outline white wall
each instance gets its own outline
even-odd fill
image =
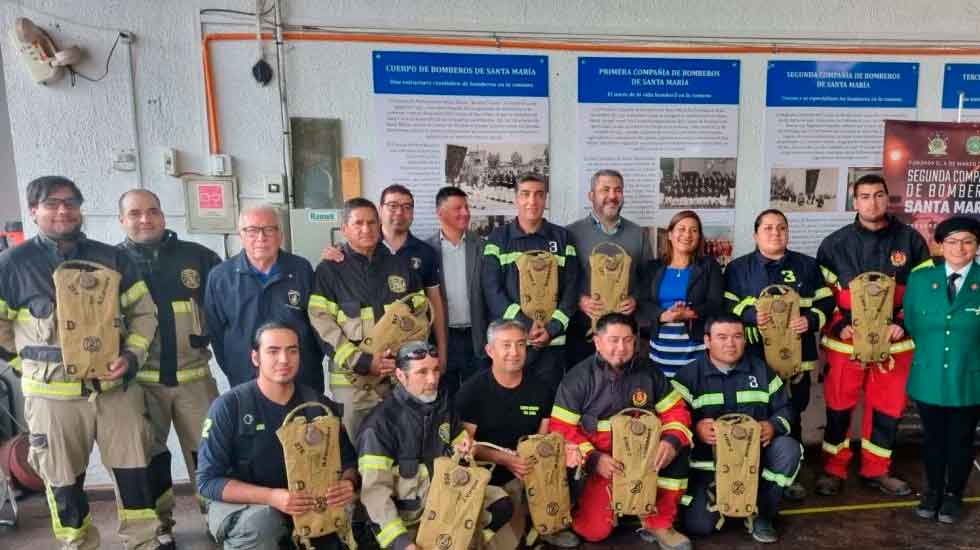
[[[80,81],[73,89],[66,80],[45,87],[32,83],[5,38],[0,40],[18,186],[21,190],[34,177],[54,173],[65,174],[82,184],[88,198],[86,229],[93,237],[115,241],[122,237],[114,217],[114,201],[121,191],[138,184],[135,174],[111,169],[112,151],[136,146],[130,99],[135,97],[142,156],[142,183],[162,195],[170,226],[185,234],[179,181],[163,175],[161,151],[170,147],[179,149],[184,170],[203,170],[207,146],[198,10],[205,6],[253,10],[252,0],[88,0],[38,0],[22,2],[66,19],[31,11],[11,2],[0,3],[0,30],[6,35],[14,17],[26,15],[51,32],[60,44],[79,43],[89,55],[79,68],[87,74],[99,74],[118,28],[134,32],[135,93],[129,88],[127,48],[117,47],[107,78],[96,84]],[[974,39],[980,7],[972,0],[952,0],[941,5],[916,1],[841,0],[818,2],[795,0],[689,0],[685,2],[662,0],[418,0],[286,0],[287,22],[341,26],[352,26],[535,33],[542,32],[620,35],[700,36],[715,41],[725,38],[838,39],[941,40]],[[362,157],[366,196],[376,197],[386,182],[377,181],[370,56],[371,49],[409,49],[403,45],[299,42],[287,44],[288,96],[293,116],[339,117],[342,121],[343,155]],[[223,151],[234,155],[241,182],[246,188],[262,175],[280,173],[279,116],[275,86],[256,87],[249,70],[256,57],[254,43],[218,43],[212,54]],[[765,205],[762,139],[766,62],[772,55],[740,55],[742,71],[736,227],[736,253],[750,250],[751,218]],[[553,188],[569,191],[552,193],[552,220],[569,222],[585,200],[577,193],[576,81],[575,52],[550,52]],[[943,57],[900,58],[895,56],[880,59],[921,61],[919,119],[938,119]],[[209,31],[253,31],[248,26],[208,26]],[[194,237],[221,252],[221,238]],[[267,43],[268,60],[275,61]]]
[[[18,201],[18,189],[13,156],[12,141],[5,94],[3,83],[5,78],[0,71],[0,223],[20,219],[20,211]],[[0,52],[0,64],[2,64],[2,52]]]

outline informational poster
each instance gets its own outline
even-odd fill
[[[949,63],[945,65],[942,96],[942,119],[946,121],[961,122],[980,122],[980,64]],[[961,112],[961,118],[957,121],[961,96],[963,101],[963,108]]]
[[[548,58],[544,56],[381,51],[372,53],[380,179],[385,182],[400,183],[412,189],[417,205],[413,230],[417,235],[429,235],[438,227],[434,213],[434,198],[438,189],[446,185],[455,185],[467,192],[475,224],[498,222],[493,216],[514,216],[514,189],[519,175],[529,172],[549,177],[549,149]]]
[[[941,252],[933,239],[936,224],[951,216],[960,215],[980,217],[980,123],[897,121],[887,121],[885,125],[884,158],[884,175],[889,183],[892,211],[921,232],[938,256]]]
[[[769,175],[769,205],[787,213],[790,224],[790,248],[804,253],[815,254],[822,239],[838,228],[852,221],[854,216],[850,190],[855,180],[868,173],[881,173],[884,120],[889,119],[910,120],[915,118],[918,88],[918,63],[826,61],[769,61],[767,78],[765,140],[766,169]]]
[[[674,214],[687,208],[698,212],[705,227],[705,235],[721,257],[726,245],[730,257],[737,175],[737,167],[740,64],[739,60],[620,57],[580,57],[578,63],[578,82],[579,186],[583,201],[590,187],[590,177],[599,169],[613,169],[622,173],[625,181],[625,204],[622,215],[643,226],[655,226],[656,242],[661,243],[666,238],[663,229]]]

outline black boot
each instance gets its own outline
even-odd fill
[[[961,514],[962,496],[954,493],[946,493],[943,498],[941,506],[938,512],[938,521],[945,524],[952,524],[958,521]]]
[[[915,511],[916,515],[923,519],[935,519],[941,503],[941,499],[938,492],[929,490],[924,493]]]

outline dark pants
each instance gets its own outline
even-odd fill
[[[586,359],[595,353],[595,347],[588,333],[591,328],[591,319],[580,311],[577,311],[569,324],[567,332],[566,355],[566,361],[569,368],[574,366]]]
[[[565,346],[549,346],[542,348],[528,348],[526,364],[526,371],[531,373],[550,388],[552,392],[556,390],[564,375],[566,368]]]
[[[466,379],[479,371],[483,362],[481,358],[484,350],[474,350],[471,328],[455,328],[449,327],[448,334],[447,369],[441,384],[448,390],[449,395],[454,395]]]
[[[923,428],[923,457],[928,491],[941,495],[948,492],[961,497],[973,465],[974,455],[974,435],[980,416],[980,406],[954,407],[937,406],[916,401]]]
[[[759,517],[772,520],[777,513],[784,488],[790,485],[797,474],[802,456],[802,448],[796,440],[786,436],[779,436],[774,438],[768,446],[762,449],[762,469],[757,501]],[[717,511],[709,511],[708,492],[709,485],[715,481],[715,472],[692,468],[690,472],[688,494],[692,499],[683,515],[684,531],[693,536],[704,536],[714,531],[719,515]]]
[[[790,436],[797,441],[802,443],[802,414],[808,406],[810,401],[812,371],[806,371],[798,382],[790,384],[790,404],[795,414],[791,424],[791,429]]]

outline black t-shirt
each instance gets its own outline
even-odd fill
[[[477,425],[475,440],[487,442],[514,450],[520,437],[537,433],[542,420],[549,418],[554,395],[545,384],[526,372],[520,385],[514,388],[506,388],[497,383],[492,371],[488,369],[468,379],[463,385],[455,398],[458,411],[463,422]],[[500,485],[511,480],[513,476],[507,469],[498,466],[495,470],[490,484]]]

